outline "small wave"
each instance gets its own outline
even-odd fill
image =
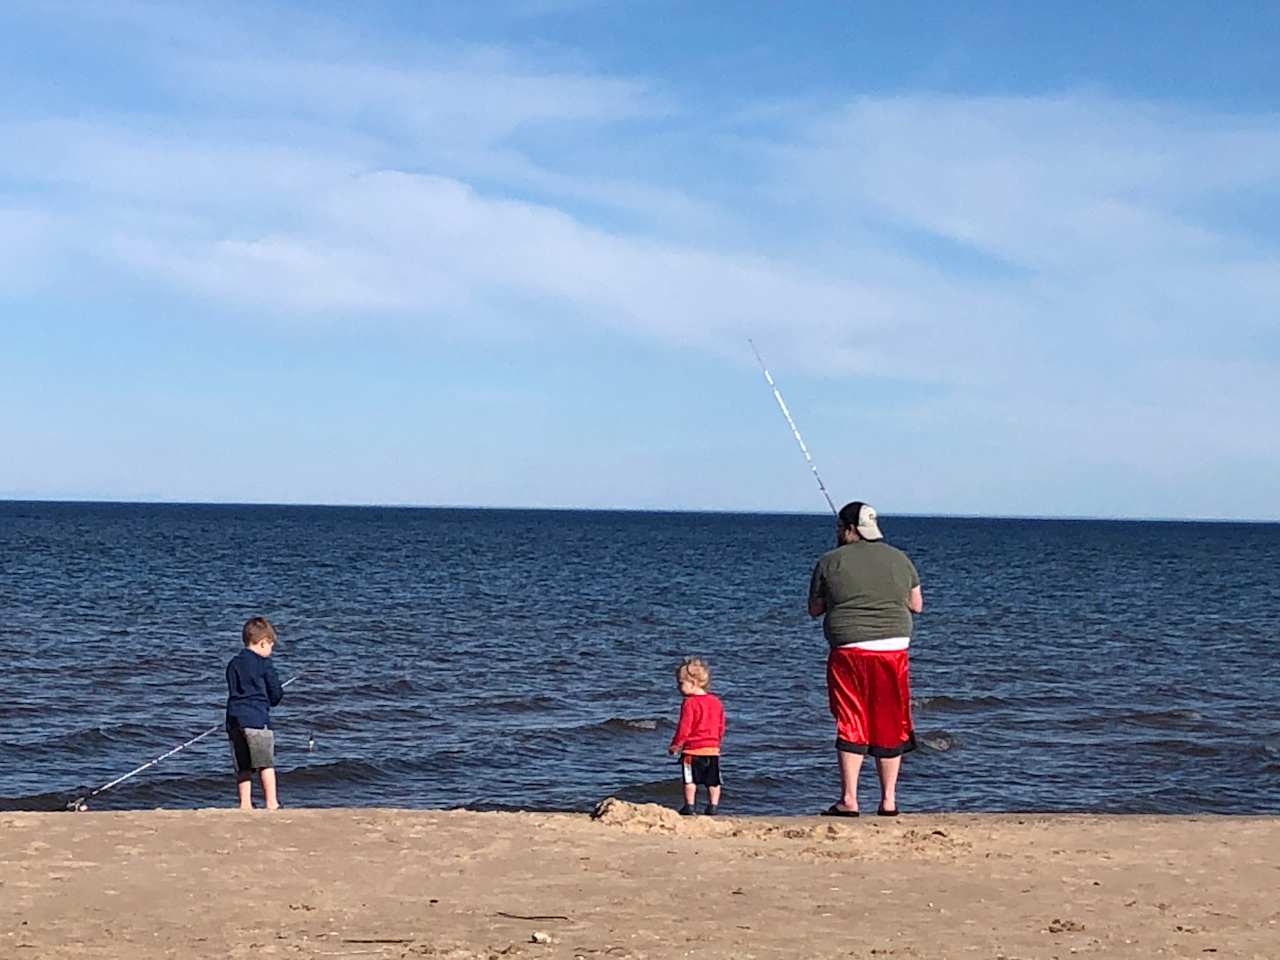
[[[0,811],[7,812],[31,811],[38,812],[44,812],[63,811],[67,809],[67,805],[80,794],[69,792],[47,792],[35,794],[21,795],[10,797],[0,797]]]
[[[955,697],[943,695],[912,698],[912,708],[923,711],[953,711],[957,712],[978,711],[992,707],[1005,706],[1008,702],[998,697],[990,696],[968,697]]]
[[[672,726],[671,722],[665,718],[645,718],[612,717],[600,723],[590,725],[585,729],[598,729],[624,733],[641,732],[652,732],[664,727]]]
[[[806,620],[801,606],[792,604],[774,606],[762,612],[755,620],[745,622],[749,625],[761,624],[772,625],[780,625],[803,624]]]
[[[0,745],[18,749],[28,749],[32,747],[50,747],[69,746],[80,752],[87,752],[122,743],[136,743],[140,741],[154,740],[156,734],[153,729],[135,724],[104,725],[77,728],[57,735],[10,741],[0,741]]]
[[[926,750],[932,752],[948,752],[958,747],[960,742],[958,737],[945,730],[925,732],[917,732],[917,743]]]
[[[1106,731],[1118,726],[1132,726],[1160,730],[1171,729],[1190,730],[1196,728],[1204,722],[1203,714],[1193,709],[1185,708],[1096,714],[1087,716],[1065,717],[1059,721],[1063,727],[1086,731]]]
[[[445,808],[451,810],[461,810],[477,812],[506,812],[523,813],[527,812],[546,813],[579,813],[588,811],[591,806],[576,806],[565,804],[510,804],[480,799],[476,799],[466,803],[453,805]]]
[[[558,697],[540,694],[529,696],[485,699],[451,706],[453,710],[463,712],[516,712],[549,708],[561,705],[563,701]]]
[[[328,785],[346,783],[361,784],[389,780],[397,780],[403,775],[414,775],[421,772],[418,766],[406,760],[386,759],[374,762],[344,758],[324,763],[310,764],[293,768],[283,772],[289,783],[301,786],[312,784]]]
[[[393,680],[381,680],[356,684],[347,691],[348,697],[360,699],[399,696],[414,693],[416,688],[412,680],[408,678],[398,678]],[[304,679],[298,686],[302,687],[305,683]],[[295,692],[303,692],[299,689]]]
[[[1141,725],[1160,726],[1186,722],[1197,723],[1204,719],[1202,714],[1194,709],[1184,708],[1175,708],[1166,710],[1139,712],[1123,715],[1119,719]]]
[[[1154,739],[1152,740],[1135,740],[1132,745],[1152,754],[1166,754],[1170,756],[1176,756],[1207,759],[1221,757],[1235,748],[1218,741],[1206,742],[1184,739]]]
[[[144,809],[154,807],[186,808],[228,804],[234,781],[229,775],[213,774],[206,770],[196,773],[153,777],[131,781],[88,802],[89,809]],[[398,783],[420,772],[412,763],[393,759],[372,763],[348,758],[291,768],[277,768],[288,791],[322,791],[336,787],[366,786],[372,784]],[[25,805],[13,809],[64,809],[69,800],[88,792],[87,788],[77,792],[17,798],[17,802]],[[47,801],[47,806],[33,807],[24,804]],[[0,801],[1,808],[8,801]]]
[[[12,703],[0,704],[0,719],[13,720],[29,718],[33,720],[43,720],[46,715],[46,708],[39,704],[31,703]]]
[[[651,802],[656,803],[675,803],[683,798],[683,784],[679,773],[673,769],[672,775],[667,778],[623,785],[609,792],[621,799],[639,803]]]

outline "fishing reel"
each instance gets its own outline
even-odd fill
[[[87,812],[89,808],[85,798],[77,798],[67,803],[65,810],[69,812]]]

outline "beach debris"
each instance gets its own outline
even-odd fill
[[[527,921],[538,921],[557,920],[568,921],[570,917],[562,915],[520,915],[498,910],[495,915],[506,918],[511,919]]]
[[[553,940],[552,936],[548,933],[543,931],[534,931],[530,938],[530,943],[543,944],[551,944]]]
[[[1050,922],[1047,928],[1047,932],[1054,934],[1069,932],[1081,932],[1085,930],[1084,925],[1074,920],[1068,919],[1053,918]]]
[[[616,814],[619,805],[627,806],[631,805],[619,800],[616,797],[610,796],[599,801],[593,809],[591,815],[591,819],[596,820],[609,819]]]

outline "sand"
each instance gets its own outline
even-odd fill
[[[0,814],[0,958],[203,957],[513,958],[824,957],[877,958],[1280,957],[1280,817],[905,815],[900,818],[680,818],[668,809],[615,802],[598,821],[584,815],[385,810],[177,811]]]

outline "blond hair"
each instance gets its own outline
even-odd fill
[[[676,669],[677,682],[689,682],[698,687],[704,689],[709,688],[711,676],[709,666],[703,659],[696,657],[686,657]]]
[[[266,617],[256,616],[246,621],[242,629],[242,640],[245,647],[263,642],[276,643],[276,633],[270,621]]]

